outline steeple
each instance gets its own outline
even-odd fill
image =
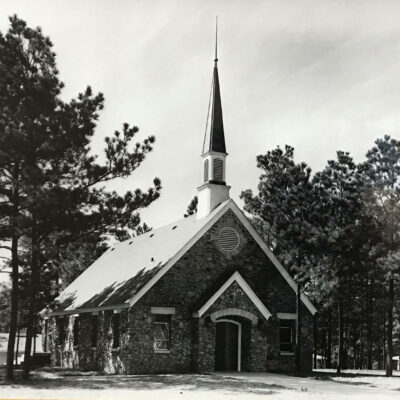
[[[205,132],[209,134],[209,144],[208,151],[213,151],[217,152],[226,153],[225,141],[221,99],[220,90],[218,71],[218,63],[217,42],[218,26],[216,26],[216,31],[215,54],[213,76],[212,86],[211,103],[211,119],[209,124],[210,128],[209,132]],[[205,149],[203,147],[203,154]]]
[[[207,118],[206,129],[203,145],[202,157],[203,159],[203,184],[198,189],[198,206],[197,217],[200,218],[206,216],[211,212],[221,203],[229,199],[229,191],[230,187],[225,184],[226,160],[226,151],[223,120],[221,99],[218,70],[218,65],[217,42],[218,36],[217,24],[216,29],[215,54],[212,84]]]

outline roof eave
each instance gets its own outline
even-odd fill
[[[53,311],[49,312],[46,316],[48,317],[75,314],[91,313],[96,312],[112,310],[118,310],[125,309],[130,307],[129,303],[122,303],[124,304],[119,304],[107,306],[103,306],[87,308],[79,308],[68,310]]]

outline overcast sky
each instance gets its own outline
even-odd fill
[[[203,1],[68,0],[34,1],[0,0],[0,31],[5,32],[8,27],[8,16],[15,13],[31,26],[40,26],[53,42],[61,78],[65,85],[63,97],[68,100],[89,85],[105,94],[105,108],[101,114],[93,147],[95,152],[101,152],[104,139],[126,121],[140,128],[139,139],[151,134],[156,136],[155,149],[138,170],[128,179],[115,182],[112,187],[121,192],[138,187],[145,188],[151,185],[153,177],[160,176],[163,186],[162,197],[141,215],[150,226],[156,227],[181,218],[201,181],[201,152],[213,66],[215,16],[219,15],[219,69],[227,151],[227,183],[232,185],[231,196],[242,206],[239,195],[243,189],[256,187],[259,173],[256,167],[255,156],[279,145],[289,144],[295,147],[297,160],[305,161],[315,170],[321,169],[338,149],[349,151],[357,160],[361,160],[376,138],[388,134],[400,139],[400,1],[305,1]]]

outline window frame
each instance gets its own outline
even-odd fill
[[[120,332],[120,313],[113,313],[111,324],[112,324],[112,334],[113,338],[112,349],[116,350],[120,348],[121,337]]]
[[[169,353],[171,349],[171,314],[153,314],[153,348],[155,353]],[[162,326],[167,326],[168,338],[157,338],[156,335],[157,331],[156,328]],[[166,347],[158,347],[156,343],[162,341],[166,343]]]
[[[93,314],[91,317],[91,347],[93,348],[97,348],[98,338],[98,331],[99,317],[97,314]]]
[[[80,325],[81,323],[79,315],[78,316],[74,316],[73,323],[73,346],[75,347],[79,346],[80,342]]]
[[[295,321],[297,320],[291,319],[280,319],[279,322],[279,342],[280,354],[287,354],[291,355],[294,354],[295,340]],[[290,342],[283,342],[282,339],[282,330],[290,330]]]
[[[58,334],[57,338],[58,346],[64,346],[67,338],[66,327],[66,318],[64,317],[60,317],[56,319],[57,329],[57,334]]]
[[[48,330],[49,322],[47,317],[45,317],[44,322],[44,339],[43,348],[43,352],[47,352],[48,344]]]

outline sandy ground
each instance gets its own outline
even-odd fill
[[[168,400],[173,399],[247,399],[295,400],[300,399],[318,400],[349,399],[371,399],[400,399],[400,375],[389,378],[366,372],[362,373],[347,371],[341,376],[337,377],[329,371],[321,372],[311,377],[300,378],[277,374],[265,373],[218,373],[207,375],[170,375],[112,376],[84,373],[80,373],[76,371],[55,369],[42,369],[34,373],[31,381],[27,383],[20,382],[9,384],[2,379],[0,383],[0,399],[100,399],[104,400],[125,399],[145,400],[150,399]],[[3,370],[0,375],[5,375]]]

